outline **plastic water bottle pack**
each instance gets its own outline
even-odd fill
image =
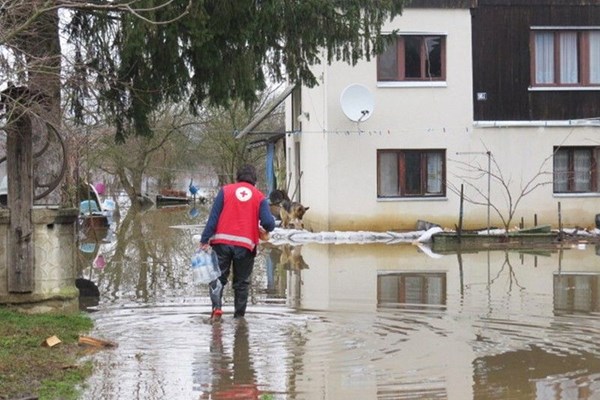
[[[194,283],[203,284],[207,284],[220,277],[221,273],[218,263],[218,259],[216,254],[213,250],[205,251],[201,249],[197,249],[192,257],[191,262]]]

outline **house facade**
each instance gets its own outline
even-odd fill
[[[600,6],[591,1],[476,0],[472,1],[416,0],[382,29],[389,37],[384,53],[351,67],[345,63],[321,64],[313,70],[321,83],[313,88],[302,87],[288,98],[287,119],[290,132],[286,139],[287,163],[295,198],[311,208],[304,218],[306,228],[316,230],[414,230],[419,219],[452,228],[459,224],[460,215],[465,228],[543,224],[593,227],[600,203],[600,185],[596,162],[600,136]]]

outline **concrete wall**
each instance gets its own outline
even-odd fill
[[[33,210],[34,236],[34,275],[35,287],[33,292],[24,294],[9,293],[7,285],[8,279],[7,250],[7,235],[10,212],[6,210],[0,210],[0,304],[12,304],[38,312],[60,309],[71,311],[78,310],[78,290],[75,285],[76,273],[76,247],[75,224],[78,213],[76,209],[59,209],[37,208]]]

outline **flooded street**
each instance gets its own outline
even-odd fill
[[[225,293],[224,320],[219,324],[209,324],[210,304],[206,285],[193,285],[189,261],[196,244],[192,236],[200,233],[199,218],[191,219],[186,209],[153,209],[141,214],[127,214],[101,244],[88,239],[80,245],[81,277],[97,284],[101,297],[87,299],[95,326],[92,336],[117,342],[119,347],[100,351],[93,356],[96,368],[85,389],[83,399],[537,399],[600,399],[600,258],[594,245],[582,245],[558,251],[486,251],[444,255],[426,252],[411,244],[364,243],[360,244],[301,243],[262,244],[254,271],[251,299],[245,320],[234,320],[230,283]]]

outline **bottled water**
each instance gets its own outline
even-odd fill
[[[193,281],[196,283],[207,284],[213,281],[219,277],[221,273],[218,264],[217,254],[212,251],[209,252],[199,249],[192,255],[191,264],[193,275]]]
[[[202,283],[207,279],[205,275],[206,275],[206,269],[204,265],[205,259],[202,251],[196,251],[192,257],[191,264],[193,276],[193,281],[196,283]]]
[[[218,257],[214,251],[207,252],[205,257],[207,266],[208,274],[208,282],[212,282],[221,276],[221,272],[218,261]]]

